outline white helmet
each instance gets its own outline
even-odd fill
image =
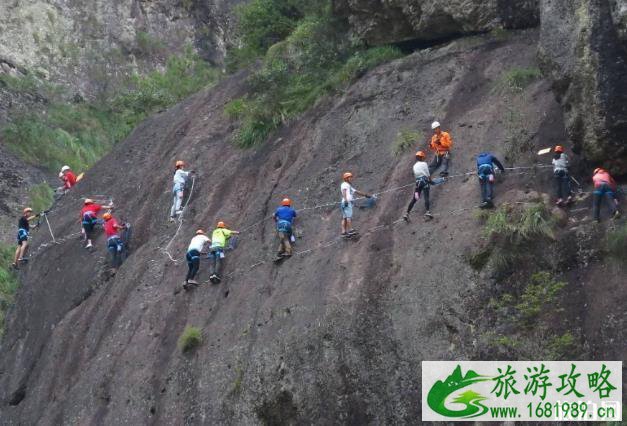
[[[59,178],[63,178],[64,174],[63,176],[63,172],[60,172],[58,176]]]
[[[440,127],[440,123],[438,121],[434,121],[431,125],[432,130],[434,130],[439,127]]]
[[[66,172],[64,171],[70,170],[70,167],[66,165],[65,165],[61,168],[61,172]]]

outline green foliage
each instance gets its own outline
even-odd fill
[[[483,248],[476,251],[468,254],[464,257],[467,263],[476,271],[481,271],[488,263],[490,259],[492,253],[492,249],[490,246]]]
[[[163,42],[154,36],[146,32],[138,31],[136,34],[136,40],[137,52],[142,56],[155,56],[161,54],[164,50],[165,46]]]
[[[41,212],[47,209],[52,205],[53,201],[53,190],[48,184],[44,182],[31,187],[29,193],[29,206],[37,213]]]
[[[520,314],[521,320],[526,324],[531,324],[543,310],[550,306],[554,312],[558,293],[567,285],[563,282],[559,282],[554,280],[550,273],[543,271],[531,275],[531,282],[526,286],[515,307]]]
[[[489,239],[493,249],[487,262],[498,278],[513,270],[516,265],[527,259],[533,258],[533,250],[541,240],[554,238],[554,220],[544,204],[536,203],[525,207],[514,205],[505,204],[486,216],[482,216],[485,221],[484,233]]]
[[[5,326],[5,318],[8,310],[14,302],[14,297],[18,287],[18,281],[16,276],[10,267],[13,261],[14,251],[14,247],[4,244],[0,244],[0,337],[4,334]]]
[[[516,92],[522,92],[529,84],[542,77],[541,71],[536,67],[524,68],[514,67],[505,72],[497,83],[496,90],[502,93],[503,91]]]
[[[418,142],[422,140],[424,136],[422,132],[418,130],[405,129],[401,129],[397,134],[396,138],[393,145],[393,150],[395,155],[398,156],[403,154],[408,151],[411,147],[415,146]]]
[[[623,262],[627,262],[627,223],[625,223],[618,227],[614,230],[608,230],[606,241],[606,249],[609,255]]]
[[[197,327],[191,326],[186,326],[183,332],[180,336],[178,340],[178,345],[179,349],[183,352],[187,352],[199,346],[202,342],[202,334],[201,330]]]
[[[139,122],[154,112],[167,108],[186,97],[214,83],[218,77],[218,72],[212,68],[190,49],[186,49],[183,55],[170,58],[167,62],[164,71],[155,71],[145,76],[135,75],[128,84],[127,88],[107,99],[100,102],[82,103],[69,103],[53,95],[44,112],[26,114],[15,117],[1,132],[7,146],[29,163],[55,170],[65,164],[69,165],[75,170],[84,170],[93,164],[117,142],[125,138]],[[24,90],[42,90],[38,84],[28,80],[21,83]],[[15,86],[16,82],[9,80]]]
[[[549,342],[546,352],[546,358],[550,360],[573,360],[577,351],[577,343],[575,338],[572,333],[566,332],[559,336],[552,337]]]
[[[528,242],[537,237],[554,238],[553,228],[554,224],[550,213],[542,203],[537,203],[525,208],[519,209],[506,204],[502,206],[492,214],[488,216],[484,231],[486,235],[492,237],[497,236],[506,240],[507,242],[517,244]]]
[[[390,47],[379,47],[367,49],[362,45],[350,41],[348,24],[332,15],[329,0],[255,0],[238,8],[239,24],[242,46],[229,52],[229,64],[240,67],[263,55],[262,61],[249,78],[252,93],[248,98],[226,105],[225,114],[240,121],[239,130],[235,132],[234,141],[239,147],[249,147],[264,141],[274,129],[313,106],[321,97],[338,89],[359,77],[369,69],[382,63],[401,56],[400,50]]]

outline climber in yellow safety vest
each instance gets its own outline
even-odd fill
[[[230,230],[223,221],[218,221],[216,229],[212,232],[211,242],[212,242],[208,258],[214,260],[211,269],[210,281],[213,283],[218,283],[221,281],[220,270],[221,261],[225,256],[225,249],[227,245],[227,241],[232,237],[230,236],[239,234],[239,231]]]

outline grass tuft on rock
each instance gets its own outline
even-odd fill
[[[178,340],[178,346],[180,350],[184,353],[188,352],[197,347],[202,343],[202,333],[200,328],[193,326],[186,326],[183,332],[180,336]]]

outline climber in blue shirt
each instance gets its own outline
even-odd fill
[[[486,152],[480,154],[476,157],[477,169],[481,191],[482,203],[480,204],[480,208],[489,208],[494,207],[492,199],[493,197],[494,171],[495,164],[503,173],[505,169],[501,163],[492,153]]]
[[[277,260],[281,259],[284,257],[288,257],[292,255],[292,248],[291,246],[293,229],[292,228],[293,222],[296,217],[296,211],[291,206],[291,200],[288,198],[284,198],[281,203],[281,207],[278,208],[274,214],[274,219],[276,223],[276,227],[280,243],[277,256]]]

